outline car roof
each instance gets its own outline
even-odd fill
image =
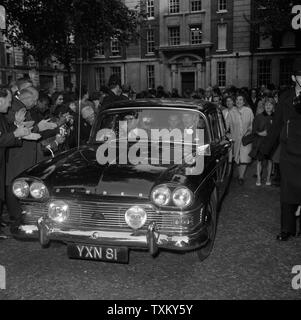
[[[123,100],[115,102],[106,106],[105,110],[107,111],[112,109],[127,108],[150,108],[157,107],[184,108],[198,110],[204,112],[211,110],[216,110],[217,106],[213,103],[204,100],[180,99],[138,99],[136,100]]]

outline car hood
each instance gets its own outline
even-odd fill
[[[167,166],[155,165],[134,165],[128,164],[124,165],[118,164],[111,164],[101,165],[97,162],[96,157],[97,147],[82,147],[82,148],[66,152],[50,160],[41,163],[26,171],[22,176],[32,177],[44,181],[51,193],[58,189],[76,193],[82,192],[83,193],[113,196],[148,197],[152,189],[156,185],[166,183],[171,183],[184,185],[188,183],[188,179],[185,175],[185,167],[182,165],[171,165]]]

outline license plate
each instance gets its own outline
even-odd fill
[[[128,248],[118,247],[99,246],[95,246],[79,244],[68,244],[67,251],[69,258],[76,259],[89,260],[100,261],[120,263],[128,263],[128,259],[129,255],[128,252]]]

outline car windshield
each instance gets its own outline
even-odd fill
[[[209,143],[208,131],[202,114],[194,110],[169,108],[163,109],[151,108],[114,110],[101,114],[96,123],[93,129],[92,140],[93,143],[102,143],[111,140],[127,140],[131,142],[141,141],[150,142],[155,142],[157,141],[169,143],[187,143],[200,145],[204,145]]]

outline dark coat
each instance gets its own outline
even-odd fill
[[[273,124],[269,133],[265,140],[261,149],[262,153],[267,155],[271,153],[277,144],[280,135],[281,152],[280,157],[281,183],[281,202],[291,204],[301,204],[301,113],[298,112],[293,105],[293,101],[296,96],[294,88],[284,93],[280,98],[279,103],[274,116]]]
[[[110,105],[111,104],[115,102],[125,100],[129,100],[126,96],[122,95],[119,96],[114,94],[114,92],[110,90],[108,94],[104,99],[102,104],[100,112],[101,111],[106,110]]]
[[[15,177],[27,169],[35,165],[39,161],[38,154],[38,141],[23,141],[22,146],[20,147],[14,147],[9,149],[8,158],[6,180],[6,185],[10,185]],[[10,122],[14,121],[14,116],[16,111],[26,106],[18,99],[14,98],[12,103],[12,107],[8,114],[8,118]],[[48,130],[41,133],[43,139],[45,139],[56,135],[57,130]],[[26,121],[32,121],[31,111],[26,113]],[[35,123],[32,132],[39,132],[38,123]]]
[[[2,114],[0,112],[0,200],[4,200],[5,198],[5,177],[6,169],[5,171],[6,163],[6,148],[11,147],[22,144],[21,140],[15,138],[13,131],[17,128],[14,126],[10,126],[7,121],[6,117]]]
[[[250,108],[251,108],[254,114],[255,115],[256,115],[258,104],[260,101],[259,97],[258,99],[257,97],[254,103],[253,100],[251,98],[248,100],[249,104]]]
[[[273,122],[273,115],[270,116],[265,112],[262,113],[256,116],[253,122],[253,128],[252,133],[256,135],[256,137],[252,144],[252,152],[248,155],[254,159],[261,160],[260,155],[260,148],[262,144],[264,141],[264,137],[257,134],[265,131],[269,132]]]

